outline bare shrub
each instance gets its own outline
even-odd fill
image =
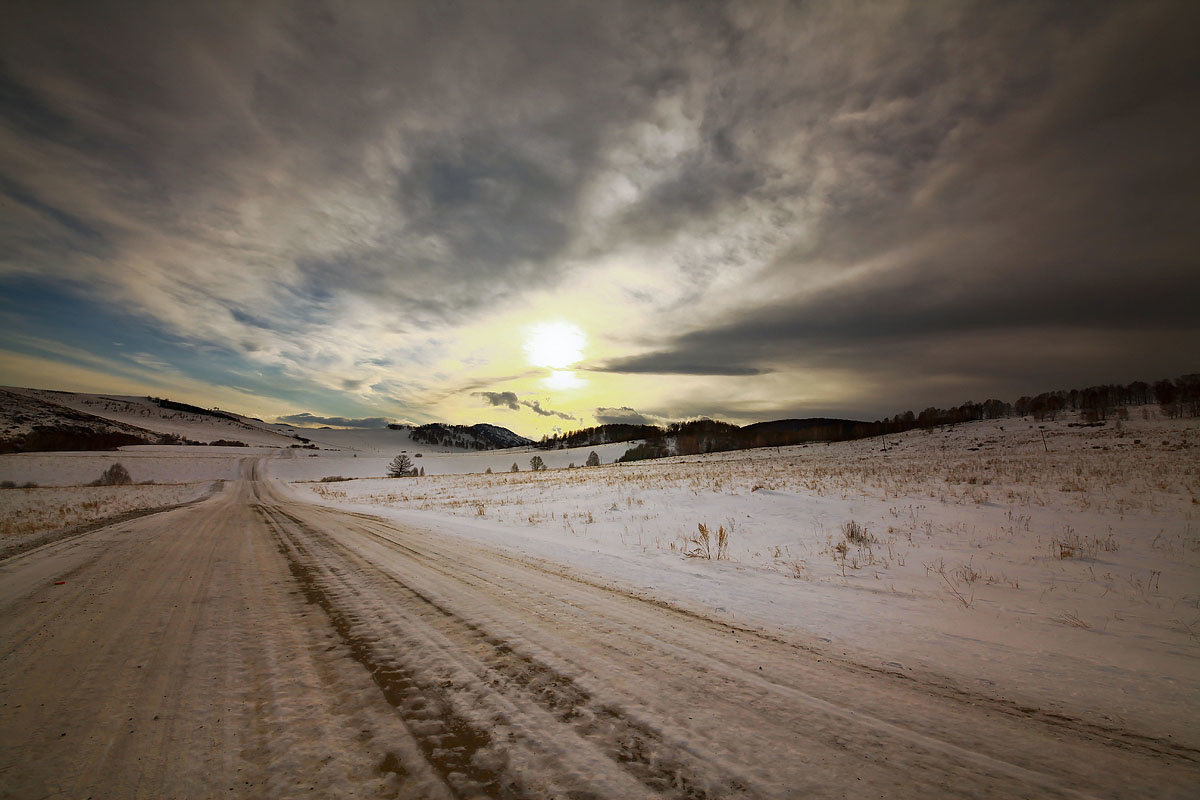
[[[1094,536],[1090,537],[1082,537],[1069,526],[1065,526],[1063,536],[1051,539],[1051,546],[1054,556],[1060,560],[1075,558],[1082,558],[1095,559],[1099,552],[1116,552],[1121,548],[1111,531],[1103,538]]]
[[[867,546],[880,543],[876,536],[870,533],[865,526],[853,520],[850,520],[842,525],[842,532],[847,542],[860,546]]]
[[[968,562],[957,567],[953,572],[956,581],[969,585],[973,584],[982,577],[981,573],[974,569],[973,565]]]
[[[835,563],[839,565],[841,569],[842,577],[846,577],[845,569],[846,567],[846,559],[848,554],[849,548],[848,544],[844,541],[837,543],[833,549]]]
[[[123,465],[118,462],[111,465],[93,484],[99,486],[129,485],[133,483],[132,479],[128,471]]]

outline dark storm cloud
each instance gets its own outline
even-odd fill
[[[304,427],[312,427],[325,426],[347,428],[358,428],[371,429],[384,428],[389,424],[389,420],[381,417],[369,418],[352,418],[319,416],[306,412],[302,413],[278,417],[278,421]]]
[[[12,187],[37,173],[59,196],[43,196],[39,186],[21,190],[20,201],[41,217],[46,232],[115,230],[117,249],[143,247],[152,234],[179,237],[252,270],[244,276],[269,280],[309,298],[354,293],[445,320],[520,289],[525,279],[553,280],[562,267],[554,258],[571,239],[570,215],[586,177],[601,156],[609,132],[637,118],[648,99],[638,88],[642,72],[658,69],[658,55],[630,63],[621,50],[626,25],[639,26],[645,13],[631,7],[620,22],[583,4],[392,4],[380,5],[173,3],[131,9],[120,4],[85,2],[8,10],[3,38],[6,58],[0,81],[0,101],[16,143],[0,164]],[[55,161],[74,170],[90,190],[76,192],[64,180],[46,181],[46,165]],[[217,286],[190,286],[216,305],[229,301]],[[292,319],[300,313],[279,301],[271,316]],[[20,254],[29,263],[40,255],[36,240]],[[151,313],[186,315],[186,309],[153,307]],[[297,233],[290,241],[278,237],[282,227]]]
[[[1200,59],[1188,32],[1200,20],[1195,5],[1166,3],[1089,6],[994,5],[932,19],[917,9],[898,16],[895,36],[849,54],[840,69],[824,75],[827,87],[776,81],[788,91],[811,90],[793,114],[814,158],[823,159],[837,181],[797,181],[792,188],[817,200],[807,215],[811,233],[783,250],[762,277],[779,287],[782,300],[742,307],[708,320],[648,354],[610,361],[597,368],[614,372],[727,375],[805,367],[835,368],[886,381],[914,373],[985,377],[999,391],[1032,374],[1099,380],[1141,367],[1123,344],[1134,334],[1161,343],[1157,361],[1183,369],[1199,328],[1194,298],[1200,297],[1200,162],[1191,155],[1200,134]],[[663,188],[629,213],[638,230],[653,230],[680,212],[674,189]],[[713,153],[751,136],[735,119],[713,138]],[[966,337],[991,343],[971,359],[956,346]],[[1003,341],[1032,345],[1019,359],[1004,356]],[[721,114],[737,117],[738,100],[731,99]],[[772,110],[746,114],[761,126]],[[758,141],[780,131],[767,124]],[[927,354],[946,350],[945,364]],[[708,197],[690,209],[702,214]]]
[[[602,407],[595,409],[594,416],[598,424],[624,424],[647,425],[656,424],[657,420],[643,414],[628,406],[620,407]]]
[[[493,407],[506,407],[512,410],[520,410],[522,406],[528,408],[540,416],[548,417],[552,416],[567,420],[575,420],[574,416],[566,413],[542,407],[540,401],[535,401],[520,400],[517,394],[511,391],[498,392],[484,391],[474,391],[470,395],[484,399]]]
[[[719,348],[706,347],[703,343],[696,347],[691,346],[691,337],[684,337],[676,341],[675,348],[671,350],[617,359],[588,366],[589,371],[631,374],[659,374],[727,376],[746,376],[767,373],[770,368],[738,363],[737,359],[757,360],[758,354],[729,348],[724,341]],[[710,331],[705,331],[694,335],[695,338],[707,341]]]
[[[521,401],[520,404],[532,410],[538,415],[548,417],[553,416],[561,419],[574,421],[576,418],[570,414],[542,407],[540,401]]]
[[[165,3],[129,5],[88,0],[6,8],[0,68],[0,272],[9,277],[51,276],[80,296],[82,306],[121,308],[199,346],[222,345],[279,379],[282,392],[373,390],[377,401],[434,404],[453,393],[432,369],[434,345],[417,339],[569,280],[573,273],[628,258],[664,280],[621,288],[644,322],[629,333],[641,355],[611,358],[593,369],[783,382],[807,369],[839,370],[859,386],[912,385],[922,376],[999,392],[1035,375],[1057,384],[1070,368],[1088,380],[1117,379],[1136,369],[1180,370],[1200,339],[1193,298],[1200,296],[1200,159],[1200,50],[1194,46],[1200,6],[1189,2],[746,3]],[[480,392],[494,405],[569,418],[511,393]]]
[[[516,394],[510,391],[502,392],[494,392],[478,391],[470,393],[474,396],[485,398],[492,406],[499,406],[506,407],[512,410],[520,410],[520,403]]]

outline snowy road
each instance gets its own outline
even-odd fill
[[[250,466],[245,479],[204,503],[116,525],[0,563],[0,797],[514,797],[1156,797],[1187,796],[1200,782],[1200,753],[1171,743],[965,693],[945,683],[854,664],[786,636],[743,630],[558,573],[553,568],[364,516],[298,502]]]

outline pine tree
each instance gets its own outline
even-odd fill
[[[586,466],[592,467],[600,465],[600,459],[598,455],[595,451],[591,451],[589,455],[586,460]]]
[[[514,462],[510,470],[510,472],[519,472],[519,468],[518,463]]]
[[[530,466],[532,471],[544,470],[546,467],[543,459],[539,456],[535,455],[530,460]]]

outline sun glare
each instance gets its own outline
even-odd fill
[[[586,383],[576,372],[568,370],[554,370],[550,375],[543,379],[542,383],[547,388],[553,390],[566,390],[579,388]]]
[[[563,370],[580,361],[586,341],[586,336],[580,328],[573,324],[561,321],[534,324],[528,331],[523,347],[526,358],[531,365],[557,370]]]

